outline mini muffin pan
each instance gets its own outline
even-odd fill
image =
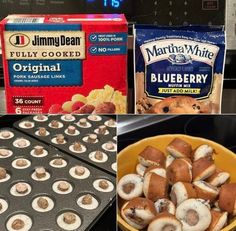
[[[33,116],[29,116],[21,120],[14,123],[15,128],[19,129],[24,132],[48,144],[52,145],[57,148],[77,158],[85,161],[112,174],[116,174],[116,153],[117,149],[116,132],[116,124],[113,126],[107,126],[108,122],[111,118],[106,116],[90,115],[71,115],[71,120],[66,120],[66,115],[55,115],[43,116],[40,122],[35,115]],[[87,143],[87,136],[90,134],[96,134],[98,139],[93,143]],[[99,125],[106,125],[107,131],[105,135],[97,134]],[[73,150],[73,145],[77,140],[82,146],[82,150],[77,152]],[[94,158],[95,152],[100,150],[103,154],[103,159],[104,160],[100,161]],[[74,135],[70,135],[66,129],[71,125],[77,128]],[[58,145],[56,138],[60,133],[65,137],[65,141]],[[110,143],[111,141],[114,146],[114,149],[110,151],[106,148],[106,143]],[[39,128],[46,128],[45,136],[39,136]],[[82,126],[78,123],[82,118],[87,120],[86,126]],[[51,121],[58,121],[58,128],[53,128]],[[25,126],[26,123],[29,126]]]
[[[26,226],[31,230],[76,230],[80,231],[89,230],[92,226],[101,216],[109,206],[115,199],[115,177],[77,159],[58,150],[54,147],[45,144],[20,132],[10,128],[0,128],[0,135],[2,131],[10,131],[13,135],[7,139],[0,136],[0,149],[3,156],[0,154],[0,166],[6,169],[8,176],[7,180],[0,181],[0,200],[2,207],[0,211],[0,231],[12,230],[12,222],[18,217],[22,219],[26,222]],[[65,212],[71,212],[75,214],[78,219],[74,227],[67,225],[67,229],[60,227],[57,223],[64,225],[62,215]],[[94,208],[82,208],[81,203],[81,195],[91,194],[97,203]],[[34,172],[37,167],[44,167],[47,173],[48,173],[44,179],[39,181],[33,177]],[[48,208],[42,211],[37,204],[37,197],[47,198],[49,203]],[[73,171],[75,166],[83,166],[86,170],[85,177],[75,177],[75,171]],[[56,185],[61,182],[68,182],[70,186],[66,193],[59,193]],[[108,183],[109,187],[105,193],[104,189],[96,189],[97,183],[99,179],[103,179]],[[25,183],[28,188],[27,192],[20,193],[16,191],[16,184],[20,182]],[[44,149],[43,154],[37,156],[33,151],[35,146],[42,146]],[[60,158],[63,159],[61,167],[56,166],[53,160]],[[21,168],[16,168],[16,160],[20,160],[20,165],[25,166]],[[2,149],[10,151],[8,156]],[[18,229],[24,231],[29,229]]]

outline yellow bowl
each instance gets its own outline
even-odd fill
[[[188,136],[184,135],[178,135],[163,135],[147,138],[142,140],[127,147],[121,151],[118,155],[118,180],[123,176],[130,173],[134,173],[136,165],[138,162],[138,155],[146,146],[150,145],[157,148],[166,154],[165,148],[174,138],[178,137],[190,143],[194,149],[201,144],[207,144],[213,147],[218,155],[215,155],[215,162],[216,166],[230,173],[231,177],[229,182],[236,182],[236,155],[232,152],[221,145],[212,141],[206,139],[195,137]],[[119,227],[124,231],[138,231],[129,225],[124,221],[120,215],[120,208],[118,214],[118,218]],[[228,231],[235,230],[236,224],[236,219],[232,223],[220,231]],[[119,206],[121,206],[122,202],[120,199]]]

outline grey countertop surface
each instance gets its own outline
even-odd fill
[[[224,89],[223,94],[222,112],[223,113],[228,113],[232,114],[232,113],[236,114],[236,89]],[[6,105],[5,96],[5,90],[2,88],[0,88],[0,114],[2,115],[6,114],[5,103]]]

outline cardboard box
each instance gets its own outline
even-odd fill
[[[8,113],[26,114],[45,113],[90,113],[94,112],[99,113],[126,113],[127,80],[127,22],[124,15],[10,15],[1,22],[1,32],[3,55],[7,108]]]

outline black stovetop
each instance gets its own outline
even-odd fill
[[[132,116],[132,118],[128,116],[119,116],[119,124],[122,124],[126,126],[118,127],[119,141],[118,149],[121,150],[127,146],[144,138],[157,135],[166,134],[185,134],[209,139],[221,144],[226,147],[235,152],[236,152],[236,116],[232,115],[225,115],[191,116],[185,115],[183,116],[176,116],[172,117],[160,116]],[[132,125],[132,121],[137,121]]]

